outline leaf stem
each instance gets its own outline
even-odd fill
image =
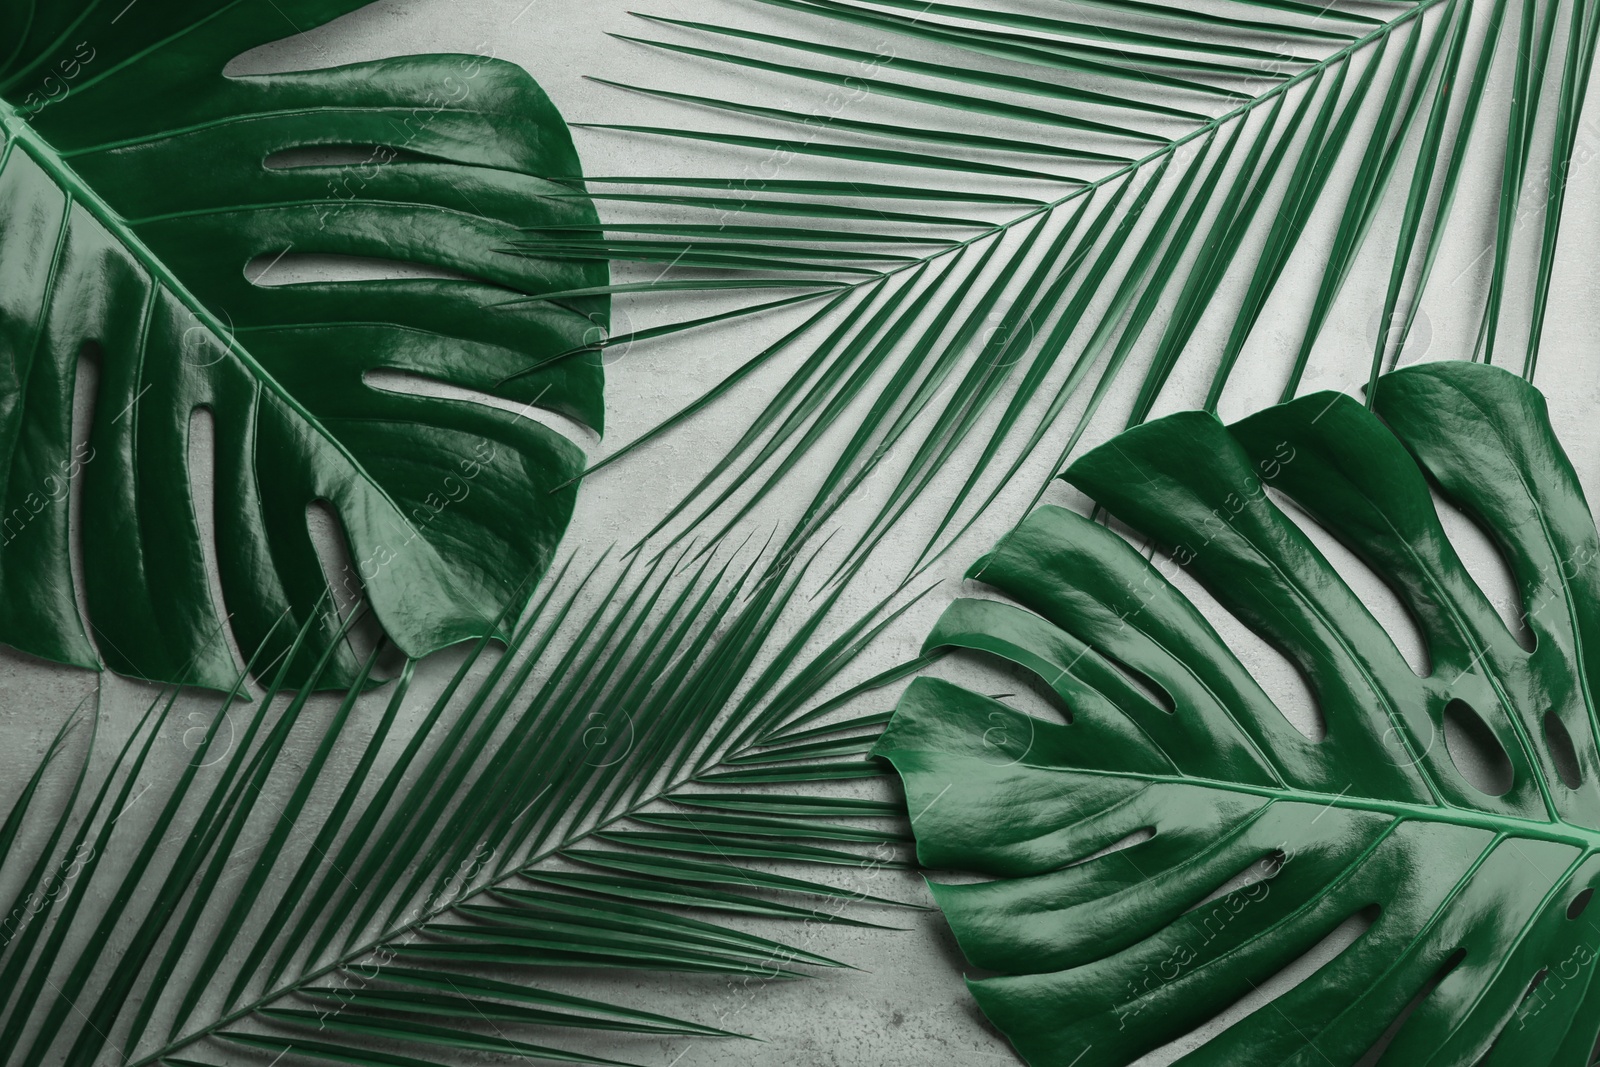
[[[691,782],[701,768],[656,793],[527,859],[514,868],[367,941],[320,967],[303,974],[201,1028],[169,1042],[127,1066],[145,1067],[250,1015],[270,1003],[377,950],[532,867],[574,843],[624,819]],[[1130,174],[1249,112],[1375,42],[1446,0],[1421,0],[1409,10],[1263,93],[1110,173],[1077,188],[1053,202],[1042,204],[976,235],[942,248],[925,258],[885,271],[885,277],[922,266],[1015,228]],[[50,147],[21,120],[10,106],[0,99],[0,125],[71,191],[83,190],[86,205],[129,247],[147,268],[178,295],[236,354],[286,401],[313,421],[235,342],[219,321],[174,278],[107,205],[80,181]],[[1281,800],[1324,801],[1330,806],[1386,811],[1397,816],[1438,821],[1441,809],[1313,795],[1290,794],[1270,789],[1227,787]],[[1527,822],[1525,836],[1575,845],[1589,852],[1600,850],[1600,833],[1556,824],[1573,832]],[[1453,812],[1448,820],[1503,831],[1506,825],[1523,826],[1525,820]],[[870,282],[864,280],[847,284],[854,290]]]
[[[1421,0],[1409,10],[1331,54],[1311,64],[1293,76],[1275,84],[1263,94],[1201,124],[1189,132],[1169,142],[1099,178],[1086,182],[1061,198],[1035,206],[1015,217],[972,236],[945,246],[926,256],[887,270],[879,277],[845,283],[841,288],[852,291],[909,270],[915,269],[1005,232],[1043,214],[1048,214],[1077,199],[1138,170],[1259,107],[1388,35],[1408,22],[1447,0]]]
[[[248,1017],[269,1004],[384,947],[465,903],[515,878],[545,860],[689,785],[719,760],[720,756],[706,760],[679,779],[662,787],[658,792],[529,857],[510,870],[495,875],[476,888],[462,892],[443,904],[430,908],[404,923],[377,935],[359,947],[349,950],[323,966],[300,975],[203,1027],[171,1041],[139,1059],[127,1063],[124,1067],[146,1067],[216,1032],[224,1027]]]
[[[0,128],[9,143],[19,147],[63,189],[71,202],[82,205],[150,275],[156,285],[168,291],[231,354],[263,389],[291,410],[342,458],[376,496],[380,497],[407,526],[411,525],[405,510],[332,433],[239,343],[232,329],[218,318],[166,265],[134,231],[127,221],[66,162],[60,151],[36,132],[8,102],[0,97]]]

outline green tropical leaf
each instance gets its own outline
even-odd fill
[[[736,1037],[720,1020],[689,1021],[561,988],[586,972],[681,972],[743,983],[806,977],[845,965],[799,941],[734,927],[739,920],[876,927],[879,907],[918,907],[862,891],[871,872],[907,865],[910,839],[900,805],[854,795],[863,775],[893,781],[888,764],[864,758],[884,719],[810,728],[803,744],[762,740],[877,688],[876,679],[818,705],[815,698],[898,613],[881,605],[816,650],[811,647],[839,598],[828,595],[795,620],[804,568],[749,558],[628,565],[610,588],[562,569],[496,658],[481,637],[436,698],[417,700],[415,661],[408,661],[379,715],[354,714],[382,647],[368,657],[340,700],[313,697],[354,619],[344,620],[298,693],[285,683],[317,627],[304,625],[275,659],[259,658],[205,728],[193,751],[169,742],[183,697],[158,698],[110,762],[68,722],[0,825],[0,885],[19,885],[0,929],[0,1045],[16,1067],[91,1067],[112,1054],[131,1064],[232,1062],[242,1047],[352,1064],[436,1063],[469,1051],[585,1063],[620,1063],[562,1043],[581,1030],[675,1038]],[[771,791],[740,757],[780,751],[783,790]],[[81,762],[70,791],[44,786],[74,750]],[[243,701],[251,673],[271,683]],[[858,755],[844,775],[835,757],[842,749]]]
[[[659,426],[595,464],[607,466],[726,397],[760,368],[784,360],[783,384],[741,421],[748,430],[647,537],[667,546],[702,529],[725,533],[756,507],[776,508],[791,477],[806,477],[786,531],[785,552],[795,552],[850,508],[863,516],[836,576],[853,575],[913,507],[929,513],[910,572],[919,573],[966,533],[1041,449],[1064,465],[1099,414],[1134,426],[1198,382],[1212,411],[1240,388],[1236,369],[1264,328],[1286,331],[1290,355],[1267,370],[1285,401],[1330,369],[1358,384],[1396,366],[1427,303],[1470,291],[1478,359],[1535,372],[1579,118],[1600,31],[1592,6],[1457,0],[1312,5],[1231,0],[1200,12],[1181,5],[1108,0],[1050,14],[1016,0],[975,7],[908,0],[732,0],[693,20],[640,13],[641,31],[621,38],[722,78],[715,89],[680,92],[638,78],[603,81],[684,109],[679,124],[611,123],[609,129],[721,146],[746,162],[738,176],[605,176],[586,185],[618,211],[588,243],[594,254],[637,255],[636,227],[653,228],[652,260],[695,265],[656,283],[673,293],[785,268],[804,281],[837,280],[829,304]],[[1320,346],[1358,261],[1389,282],[1375,302],[1370,368],[1327,367]],[[1492,239],[1459,278],[1433,276],[1442,249],[1453,239],[1480,240],[1484,220],[1452,214],[1466,192],[1497,203]],[[829,254],[846,234],[883,234],[876,274],[854,276]],[[724,225],[760,233],[760,263],[712,267],[721,246],[737,255],[742,236]],[[1274,294],[1298,284],[1316,293],[1305,308],[1262,319]],[[853,435],[836,450],[815,443],[848,412]],[[1526,276],[1533,299],[1507,297]],[[945,241],[919,251],[907,241]]]
[[[2,0],[0,11],[0,359],[6,368],[1,424],[5,561],[0,573],[0,640],[51,660],[227,690],[237,670],[222,631],[276,659],[300,624],[317,621],[287,679],[305,680],[336,630],[316,609],[332,582],[368,598],[393,641],[413,657],[487,633],[500,609],[527,594],[515,578],[547,567],[573,508],[574,491],[553,491],[582,470],[581,449],[536,419],[373,379],[387,373],[488,393],[599,432],[603,422],[602,367],[586,346],[607,324],[604,263],[502,253],[530,228],[594,225],[594,207],[565,184],[582,173],[569,134],[554,106],[520,67],[474,55],[405,57],[317,70],[233,78],[223,68],[241,52],[362,7],[360,0],[282,0],[258,5],[199,0],[140,5]],[[273,268],[288,254],[401,261],[432,277],[268,285],[246,275],[254,260]],[[348,574],[325,575],[308,530],[307,508],[321,501],[337,512],[353,565]],[[360,670],[353,653],[340,649],[319,678],[328,687],[346,687]],[[215,417],[215,456],[195,457],[197,413]],[[80,618],[70,554],[80,526],[87,619]],[[210,467],[216,515],[198,515],[197,488]],[[69,523],[69,496],[81,481],[82,513]],[[524,300],[513,313],[482,310],[512,298]],[[342,151],[364,162],[330,163]]]
[[[1344,394],[1312,394],[1227,426],[1205,411],[1176,414],[1128,431],[1077,460],[1064,476],[1111,513],[1154,539],[1230,613],[1285,654],[1310,683],[1327,730],[1319,741],[1296,729],[1162,568],[1110,529],[1059,507],[1038,509],[971,571],[1008,599],[957,601],[928,642],[998,656],[1037,677],[1064,717],[1050,722],[939,679],[915,681],[877,748],[903,775],[922,863],[983,877],[933,889],[969,961],[991,974],[969,982],[981,1006],[1031,1064],[1123,1065],[1232,1011],[1181,1059],[1185,1064],[1589,1064],[1597,1044],[1595,913],[1587,907],[1600,879],[1600,725],[1592,692],[1600,585],[1600,538],[1572,467],[1551,430],[1542,396],[1515,374],[1471,363],[1427,363],[1380,378],[1372,412]],[[1469,575],[1442,529],[1429,485],[1491,533],[1513,572],[1535,646],[1526,650]],[[1418,672],[1305,531],[1274,500],[1281,493],[1364,562],[1398,597],[1424,634],[1429,666]]]

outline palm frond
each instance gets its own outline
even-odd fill
[[[287,670],[312,631],[306,627],[276,662],[251,668],[273,682],[246,704],[243,680],[177,767],[169,750],[178,693],[156,698],[109,768],[100,772],[90,740],[64,801],[48,786],[74,739],[64,727],[1,827],[0,884],[18,886],[0,950],[0,1041],[20,1067],[94,1063],[110,1051],[132,1064],[228,1062],[230,1045],[360,1065],[416,1063],[471,1049],[591,1064],[619,1062],[562,1044],[561,1036],[591,1030],[686,1038],[733,1035],[721,1028],[562,990],[563,975],[597,969],[788,979],[843,965],[813,950],[739,929],[729,917],[880,926],[845,910],[852,905],[909,906],[792,868],[879,869],[907,864],[909,833],[897,802],[863,798],[852,785],[888,770],[867,754],[887,718],[882,713],[818,727],[815,721],[926,662],[903,664],[817,705],[815,697],[910,604],[880,606],[811,652],[839,597],[828,595],[796,622],[790,608],[806,572],[753,554],[631,564],[605,589],[602,558],[582,576],[553,580],[498,658],[480,640],[434,699],[416,699],[414,663],[401,671],[379,719],[369,727],[353,715],[381,647],[342,700],[284,691]]]
[[[682,125],[599,124],[604,128],[745,152],[744,176],[600,177],[582,186],[611,208],[605,234],[529,234],[524,254],[606,255],[677,266],[662,284],[682,290],[745,278],[827,288],[816,313],[634,444],[655,440],[783,356],[794,366],[736,443],[650,534],[665,550],[700,529],[727,531],[802,468],[822,478],[793,519],[782,552],[794,553],[853,500],[868,514],[838,573],[851,574],[941,474],[953,481],[933,507],[913,573],[944,552],[1043,446],[1059,468],[1109,403],[1133,426],[1198,377],[1207,409],[1218,409],[1253,343],[1280,352],[1270,368],[1287,400],[1317,368],[1318,348],[1358,262],[1386,276],[1369,366],[1345,370],[1352,387],[1395,365],[1426,298],[1454,298],[1432,273],[1446,244],[1475,232],[1473,217],[1451,223],[1457,196],[1472,183],[1497,191],[1498,225],[1476,268],[1477,357],[1534,374],[1549,296],[1564,193],[1597,36],[1593,6],[1444,0],[1373,4],[1224,3],[1206,9],[1120,0],[1072,5],[1057,18],[1009,0],[978,8],[908,0],[746,0],[698,20],[645,16],[627,44],[684,59],[703,81],[742,88],[691,92],[608,78],[607,83],[683,109]],[[1278,312],[1271,299],[1291,279],[1315,291],[1308,309]],[[855,432],[821,461],[811,453],[820,436],[845,418]],[[812,110],[766,101],[810,86],[823,94]],[[1526,277],[1532,301],[1507,300],[1509,279]],[[871,500],[861,487],[883,468],[893,473]]]

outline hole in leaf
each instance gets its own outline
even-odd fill
[[[1169,714],[1175,713],[1175,702],[1164,687],[1144,673],[1101,650],[1094,650],[1110,665],[1116,669],[1136,690],[1154,705]]]
[[[341,520],[332,505],[324,500],[315,500],[307,508],[307,527],[309,536],[332,594],[335,609],[340,619],[348,619],[351,614],[368,606],[364,583],[377,575],[372,573],[363,574],[350,554],[349,542]],[[357,658],[367,658],[382,638],[382,631],[374,612],[368,612],[350,629],[346,639]]]
[[[104,353],[98,344],[92,342],[82,346],[75,371],[72,413],[72,452],[67,469],[70,485],[68,500],[68,535],[70,543],[70,563],[76,603],[80,619],[89,619],[83,563],[84,558],[82,498],[86,467],[97,458],[91,439],[92,428],[96,415]],[[0,544],[10,541],[12,534],[7,526],[0,534]]]
[[[982,677],[989,686],[1002,685],[1006,688],[986,693],[989,697],[1031,717],[1047,722],[1063,721],[1070,726],[1076,718],[1070,705],[1034,671],[1001,656],[965,649],[957,649],[951,658],[957,663],[964,679]]]
[[[1535,636],[1527,624],[1527,609],[1511,568],[1503,552],[1487,531],[1471,517],[1434,491],[1433,498],[1441,524],[1469,574],[1501,617],[1511,635],[1525,651],[1533,652],[1536,642]]]
[[[1576,895],[1569,904],[1566,913],[1568,920],[1575,920],[1583,914],[1594,895],[1595,891],[1593,887],[1585,889]]]
[[[929,673],[986,695],[1031,718],[1050,723],[1072,723],[1074,716],[1072,710],[1038,673],[997,654],[956,647],[930,668]],[[983,590],[973,590],[980,597]]]
[[[1273,850],[1233,876],[1192,907],[1186,913],[1196,911],[1229,894],[1272,879],[1281,871],[1286,858],[1281,850]]]
[[[1550,972],[1548,966],[1537,971],[1528,984],[1516,1009],[1510,1018],[1499,1024],[1499,1029],[1484,1055],[1474,1063],[1474,1067],[1484,1067],[1491,1062],[1508,1026],[1514,1020],[1520,1029],[1526,1028],[1530,1019],[1539,1013],[1543,1005],[1531,1006],[1527,1003],[1534,998],[1537,990],[1543,985]],[[1559,995],[1563,983],[1558,980],[1555,994]]]
[[[537,422],[577,443],[590,452],[601,440],[594,431],[559,412],[415,374],[386,370],[375,370],[365,373],[362,380],[370,387],[392,393],[468,401],[488,406]]]
[[[1168,1067],[1243,1019],[1294,989],[1352,945],[1373,925],[1380,909],[1374,904],[1349,917],[1304,953],[1205,1024],[1136,1060],[1128,1067]]]
[[[1363,1057],[1356,1063],[1355,1067],[1375,1067],[1379,1062],[1406,1022],[1425,999],[1466,957],[1466,949],[1457,948],[1427,981]]]
[[[383,145],[324,144],[303,146],[285,149],[273,153],[264,158],[263,165],[270,170],[285,170],[318,167],[362,168],[352,175],[352,181],[358,181],[365,169],[390,163],[421,162],[434,162],[432,158],[406,149]]]
[[[1562,781],[1568,788],[1577,789],[1582,783],[1581,767],[1571,735],[1558,715],[1552,710],[1545,714],[1543,722],[1546,741],[1552,760]]]
[[[345,255],[314,253],[297,253],[287,249],[257,256],[245,266],[245,277],[252,284],[266,289],[303,284],[347,283],[352,282],[434,280],[469,282],[485,285],[494,284],[466,274],[412,261]],[[508,296],[514,295],[511,290],[505,290]]]
[[[1321,742],[1327,735],[1326,721],[1311,685],[1296,663],[1229,612],[1188,572],[1176,566],[1164,566],[1160,570],[1182,594],[1190,599],[1289,723],[1310,741]]]
[[[1475,710],[1463,700],[1453,698],[1445,708],[1444,721],[1446,746],[1453,762],[1463,778],[1480,791],[1491,796],[1502,796],[1512,788],[1514,773],[1509,757],[1492,731]]]
[[[1321,526],[1293,500],[1270,486],[1267,491],[1270,498],[1319,550],[1340,577],[1384,629],[1397,650],[1417,677],[1427,677],[1431,672],[1431,663],[1422,629],[1400,597],[1388,583],[1359,556]]]
[[[1127,849],[1151,839],[1156,835],[1152,827],[1145,827],[1131,833],[1107,846],[1079,859],[1066,864],[1065,867],[1075,867]]]
[[[228,613],[221,585],[217,546],[216,511],[216,423],[213,411],[207,407],[198,407],[191,412],[188,442],[188,478],[190,494],[212,605],[217,619],[225,620],[216,639],[224,642],[230,651],[230,657],[238,670],[243,671],[248,659],[238,645],[231,625],[227,624]]]

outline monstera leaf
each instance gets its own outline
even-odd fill
[[[951,684],[924,678],[912,685],[879,747],[905,778],[921,858],[928,867],[972,871],[988,880],[934,887],[968,960],[998,975],[971,982],[981,1007],[1032,1065],[1121,1065],[1189,1033],[1252,994],[1245,1015],[1183,1058],[1183,1064],[1589,1064],[1600,1028],[1596,910],[1584,910],[1600,877],[1600,766],[1592,676],[1599,615],[1596,526],[1536,390],[1514,375],[1476,363],[1421,364],[1380,379],[1372,412],[1345,395],[1310,395],[1224,428],[1210,413],[1180,413],[1127,432],[1079,459],[1064,477],[1165,547],[1222,605],[1291,659],[1309,680],[1327,727],[1314,742],[1289,723],[1194,606],[1153,564],[1111,530],[1057,507],[1037,510],[972,571],[1016,602],[960,600],[943,619],[929,644],[993,652],[1035,673],[1066,707],[1065,722],[1047,722]],[[1421,628],[1431,665],[1423,678],[1266,486],[1289,497],[1383,578]],[[1534,647],[1526,651],[1468,574],[1440,525],[1429,483],[1493,535],[1517,581]],[[1296,985],[1281,973],[1298,962],[1311,973]]]
[[[332,581],[366,594],[395,643],[413,656],[487,632],[508,602],[546,567],[573,508],[573,490],[551,493],[582,469],[580,449],[540,422],[470,402],[381,387],[370,376],[388,371],[482,392],[509,378],[500,396],[600,430],[603,374],[593,354],[566,359],[606,317],[605,264],[504,253],[533,227],[594,224],[593,205],[553,182],[580,173],[569,133],[550,101],[519,67],[478,56],[411,57],[266,76],[227,77],[224,66],[243,51],[362,7],[361,0],[166,0],[138,5],[77,0],[0,0],[0,445],[4,548],[0,556],[0,640],[45,658],[158,679],[226,687],[236,672],[222,628],[230,624],[239,647],[282,654],[297,626],[310,620],[330,587],[308,532],[308,506],[324,502],[340,519],[353,563]],[[263,286],[247,280],[246,266],[293,253],[375,258],[417,265],[425,278]],[[191,428],[202,409],[214,416],[215,539],[203,536],[190,460]],[[71,560],[70,502],[81,484],[82,618]],[[290,680],[305,677],[334,636],[329,622],[306,645]],[[342,651],[322,681],[348,685],[360,666]],[[362,165],[313,164],[305,149],[366,160]],[[214,551],[221,603],[208,585],[207,556]],[[87,432],[74,435],[74,404],[90,412]]]

